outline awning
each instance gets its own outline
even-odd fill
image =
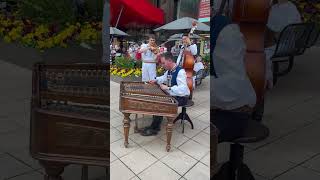
[[[135,23],[138,24],[154,26],[155,25],[163,25],[164,23],[164,13],[161,9],[157,8],[151,4],[148,0],[110,0],[110,10],[111,18],[110,23],[112,26],[116,26],[117,21],[120,14],[121,14],[120,18],[119,19],[118,27],[122,27],[131,24]]]
[[[192,27],[193,22],[197,21],[198,20],[188,17],[184,17],[179,19],[178,19],[169,23],[158,28],[154,29],[154,31],[167,30],[180,30],[189,29],[189,31]],[[207,25],[203,23],[199,22],[198,22],[196,30],[199,31],[210,31],[210,26]]]

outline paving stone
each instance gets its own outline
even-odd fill
[[[320,173],[318,172],[313,171],[309,169],[301,167],[297,167],[282,175],[274,179],[277,180],[299,180],[303,179],[310,180],[319,180],[320,178]]]
[[[33,169],[17,160],[10,156],[6,154],[2,154],[1,156],[0,154],[0,162],[1,166],[0,171],[0,180],[13,177],[19,175],[21,175],[28,172],[33,171]]]

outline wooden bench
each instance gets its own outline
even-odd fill
[[[46,175],[45,179],[53,180],[60,179],[65,167],[70,164],[79,164],[84,166],[83,171],[83,179],[87,179],[87,166],[91,165],[96,166],[106,167],[107,174],[109,174],[109,154],[110,150],[109,135],[109,76],[108,77],[109,66],[105,65],[87,64],[53,65],[35,64],[33,71],[32,102],[31,109],[30,142],[30,152],[32,157],[38,160],[45,169]]]

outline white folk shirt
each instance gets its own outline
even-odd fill
[[[299,23],[303,22],[301,20],[301,16],[295,5],[291,2],[288,2],[284,3],[280,3],[273,5],[270,11],[270,12],[267,25],[269,29],[273,31],[278,33],[282,31],[285,27],[291,24]],[[265,49],[266,57],[266,79],[270,81],[272,81],[273,77],[272,66],[271,58],[275,51],[276,47],[275,45]]]
[[[173,86],[170,89],[172,90],[167,90],[168,93],[172,96],[178,96],[182,97],[184,96],[188,96],[190,95],[190,91],[188,86],[187,83],[187,78],[186,73],[184,69],[181,69],[178,73],[176,81],[177,81],[177,85]],[[168,71],[167,71],[161,76],[156,78],[157,82],[159,85],[165,83],[167,83],[167,77]]]
[[[202,62],[198,62],[194,64],[194,69],[192,69],[196,72],[200,71],[198,70],[204,69],[204,66]]]
[[[147,49],[149,50],[145,51],[147,52],[141,53],[142,61],[145,62],[155,62],[156,56],[153,52],[149,49],[148,48],[148,44],[142,44],[141,46],[141,50]]]
[[[291,24],[300,23],[301,21],[301,16],[295,5],[291,2],[287,1],[289,2],[283,3],[278,3],[272,6],[269,16],[267,25],[269,29],[275,32],[281,32],[287,25]]]
[[[196,54],[197,56],[197,45],[196,44],[192,44],[194,45],[190,45],[190,46],[186,48],[188,49],[192,52],[190,53],[195,56]],[[178,64],[178,66],[181,60],[183,55],[184,48],[183,46],[180,50],[179,56],[178,56],[176,64]]]
[[[256,103],[256,95],[251,83],[247,75],[247,74],[244,62],[244,58],[246,50],[246,46],[243,35],[240,31],[239,25],[234,24],[230,24],[225,27],[220,33],[218,37],[215,49],[213,53],[213,59],[214,67],[218,78],[211,77],[211,87],[210,91],[211,97],[211,105],[214,107],[226,110],[230,110],[242,107],[246,105],[254,107]]]

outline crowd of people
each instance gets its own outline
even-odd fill
[[[193,43],[188,34],[183,35],[181,42],[177,42],[168,50],[164,43],[159,46],[156,43],[156,37],[151,33],[147,38],[147,42],[137,43],[131,43],[128,47],[128,49],[119,47],[118,45],[110,46],[112,55],[115,57],[120,56],[125,56],[134,60],[142,62],[142,81],[146,83],[157,83],[161,89],[165,91],[176,99],[180,106],[185,105],[190,97],[192,90],[188,85],[188,79],[187,74],[184,68],[185,52],[188,51],[194,57],[194,75],[199,71],[205,68],[203,64],[202,59],[198,52],[197,44]],[[146,136],[152,136],[157,134],[161,127],[162,117],[154,116],[152,124],[141,131],[141,135]],[[161,76],[157,77],[157,67],[162,67],[167,71]],[[193,84],[192,88],[195,88],[195,76],[193,76]]]
[[[198,53],[198,49],[197,44],[193,43],[193,41],[186,35],[182,36],[181,42],[176,41],[174,45],[168,49],[164,43],[159,46],[156,43],[156,37],[152,34],[148,36],[146,41],[141,42],[137,43],[133,42],[129,44],[128,48],[123,47],[121,48],[118,44],[110,45],[111,54],[113,61],[117,57],[123,56],[131,59],[135,61],[142,61],[142,81],[146,82],[155,79],[157,74],[155,69],[161,65],[160,60],[160,55],[167,53],[171,54],[173,59],[179,66],[183,66],[183,54],[184,50],[190,51],[193,56],[195,60],[194,69],[194,78],[193,76],[194,84],[195,88],[195,80],[197,72],[204,69],[205,67],[203,63],[202,58]]]

